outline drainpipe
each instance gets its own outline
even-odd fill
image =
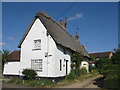
[[[49,52],[49,34],[47,37],[47,78],[48,76],[48,67],[49,61],[48,63],[49,58],[49,54],[48,56]]]

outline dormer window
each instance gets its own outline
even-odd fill
[[[34,50],[40,50],[41,48],[41,40],[39,38],[38,40],[34,40]]]

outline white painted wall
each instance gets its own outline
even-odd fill
[[[80,70],[82,68],[86,68],[87,72],[89,72],[89,63],[86,61],[82,61],[80,66]]]
[[[20,63],[19,63],[20,65],[13,63],[8,63],[11,65],[6,65],[5,72],[7,72],[11,70],[13,70],[11,69],[16,67],[14,66],[17,66],[17,70],[13,69],[16,72],[20,71],[20,75],[22,75],[22,73],[23,69],[30,68],[31,68],[31,59],[42,59],[43,61],[43,71],[41,72],[37,72],[38,76],[41,77],[56,77],[65,76],[66,74],[66,65],[65,60],[68,60],[68,74],[69,74],[71,69],[70,65],[71,63],[70,59],[71,51],[67,49],[66,50],[66,54],[64,54],[64,50],[62,46],[56,44],[52,37],[49,35],[50,36],[46,36],[46,33],[47,31],[43,24],[41,23],[40,19],[36,19],[36,20],[31,29],[27,35],[21,46],[21,52]],[[38,40],[36,39],[41,39],[41,50],[33,50],[34,48],[34,40]],[[62,69],[60,72],[60,58],[62,61]],[[45,53],[48,52],[48,57],[45,57]],[[11,74],[13,74],[15,73],[11,71]],[[9,69],[7,68],[12,67]]]
[[[47,51],[47,40],[46,33],[46,29],[43,25],[39,19],[36,19],[36,20],[31,29],[27,35],[21,46],[21,60],[20,64],[21,64],[20,68],[21,74],[19,75],[23,75],[22,74],[23,69],[27,68],[31,68],[31,59],[43,59],[43,70],[42,72],[38,72],[38,76],[46,77],[47,75],[47,70],[46,72],[47,64],[47,57],[46,59],[45,54]],[[34,48],[34,40],[38,40],[36,39],[41,39],[41,50],[33,50]]]
[[[65,76],[66,75],[66,60],[68,60],[68,66],[67,64],[68,68],[67,66],[68,70],[68,73],[67,74],[69,74],[71,69],[70,64],[71,66],[71,61],[70,54],[71,56],[71,51],[67,49],[65,50],[66,52],[66,54],[64,54],[64,48],[62,46],[58,45],[57,46],[56,51],[55,55],[56,53],[55,58],[55,73],[56,77],[63,76]],[[62,61],[62,69],[60,72],[60,58]]]
[[[11,61],[7,62],[4,66],[3,76],[4,75],[19,75],[19,69],[20,63],[21,62],[17,61],[12,62],[14,61]]]

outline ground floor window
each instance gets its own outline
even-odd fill
[[[62,69],[62,60],[60,58],[60,72]]]
[[[42,66],[43,68],[42,62],[43,64],[43,60],[41,59],[32,59],[31,62],[31,69],[32,69],[36,71],[42,72],[43,71]]]

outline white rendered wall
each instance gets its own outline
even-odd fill
[[[62,46],[58,45],[57,46],[56,52],[55,55],[56,53],[55,60],[55,64],[54,68],[55,66],[55,71],[56,77],[63,76],[67,75],[66,74],[66,61],[64,60],[68,60],[68,65],[67,66],[68,70],[67,74],[69,74],[71,69],[70,64],[71,66],[71,59],[70,54],[71,56],[71,51],[67,49],[65,50],[66,52],[66,54],[64,54],[64,48]],[[62,69],[60,72],[60,58],[62,61]]]
[[[87,72],[89,72],[89,63],[86,61],[82,61],[80,66],[80,70],[82,68],[86,68]]]
[[[3,75],[19,75],[19,70],[20,62],[19,61],[16,61],[12,62],[7,62],[4,66]]]
[[[45,28],[39,19],[36,19],[36,20],[31,29],[27,35],[25,39],[22,44],[21,49],[21,65],[20,67],[21,73],[23,69],[27,68],[31,68],[31,59],[42,59],[43,61],[43,70],[42,72],[38,72],[38,76],[46,77],[47,73],[46,69],[47,67],[47,57],[46,59],[45,54],[47,51],[47,43],[46,30]],[[41,39],[41,50],[33,50],[34,48],[34,40],[38,40],[36,39]],[[22,76],[22,73],[21,74]]]
[[[66,75],[66,71],[64,59],[68,60],[68,73],[69,73],[71,69],[70,66],[71,62],[70,60],[70,56],[71,52],[68,50],[66,50],[66,54],[67,52],[66,56],[63,51],[64,49],[60,45],[56,45],[55,41],[53,39],[50,35],[48,36],[46,36],[47,29],[46,31],[46,29],[39,19],[37,19],[33,25],[31,29],[27,35],[21,46],[21,57],[20,61],[21,59],[20,66],[20,73],[21,71],[20,75],[22,75],[22,73],[23,69],[27,68],[31,68],[31,59],[42,59],[43,61],[43,71],[41,72],[37,72],[38,76],[41,77],[57,77],[64,76]],[[38,40],[36,39],[41,39],[41,50],[32,50],[34,49],[33,45],[34,47],[34,40]],[[60,59],[62,59],[62,71],[60,71]],[[45,57],[45,53],[47,53],[48,51],[48,57]]]

